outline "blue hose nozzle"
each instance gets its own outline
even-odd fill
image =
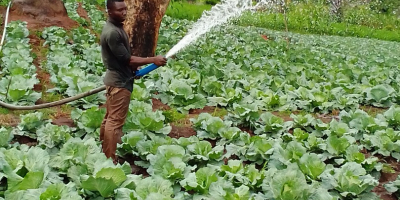
[[[157,65],[153,63],[153,64],[150,65],[142,69],[136,71],[135,76],[143,76],[154,70],[158,68],[158,66]]]

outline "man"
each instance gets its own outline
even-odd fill
[[[102,31],[100,42],[103,62],[107,69],[104,81],[105,86],[106,84],[106,94],[107,98],[106,107],[107,111],[100,130],[100,139],[102,142],[102,149],[107,158],[112,158],[115,164],[118,162],[115,154],[116,154],[117,143],[121,143],[122,132],[122,128],[125,122],[127,116],[134,79],[134,73],[137,69],[138,66],[154,63],[158,66],[164,66],[167,62],[166,58],[160,56],[144,58],[141,57],[131,56],[131,49],[130,51],[128,36],[123,28],[123,22],[125,21],[127,12],[127,7],[124,0],[107,0],[108,20]]]

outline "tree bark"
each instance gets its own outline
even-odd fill
[[[132,51],[132,55],[136,56],[145,57],[150,57],[155,56],[155,52],[158,40],[159,30],[161,23],[163,17],[169,4],[170,0],[127,0],[126,3],[128,8],[127,19],[125,22],[125,29],[130,39],[130,47]]]

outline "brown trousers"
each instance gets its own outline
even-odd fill
[[[124,88],[118,88],[114,87],[106,86],[106,95],[107,99],[106,104],[106,113],[100,128],[100,141],[102,141],[102,150],[107,158],[112,158],[114,163],[117,163],[116,155],[117,143],[121,143],[121,138],[123,135],[122,128],[125,122],[127,115],[129,107],[131,92]]]

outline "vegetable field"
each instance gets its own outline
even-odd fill
[[[66,114],[73,125],[59,125],[41,110],[21,113],[15,125],[2,125],[0,129],[0,199],[12,200],[83,199],[97,200],[106,199],[129,200],[250,200],[363,200],[396,199],[400,194],[399,160],[400,156],[400,75],[398,50],[400,43],[359,38],[293,34],[252,27],[226,25],[214,29],[170,60],[167,66],[158,69],[135,82],[129,113],[123,129],[125,133],[117,150],[123,161],[117,166],[102,153],[99,138],[99,128],[105,112],[105,97],[103,92],[70,103]],[[40,31],[30,31],[24,21],[14,21],[9,24],[0,62],[0,100],[17,105],[32,105],[45,102],[55,96],[61,98],[73,96],[101,86],[105,71],[101,58],[98,38],[106,18],[104,11],[97,8],[103,5],[79,4],[69,0],[65,5],[71,18],[82,26],[68,29],[47,26]],[[164,54],[178,42],[192,26],[193,22],[164,16],[156,54]],[[85,9],[86,16],[78,15],[78,9]],[[32,43],[32,38],[39,42],[39,46]]]

